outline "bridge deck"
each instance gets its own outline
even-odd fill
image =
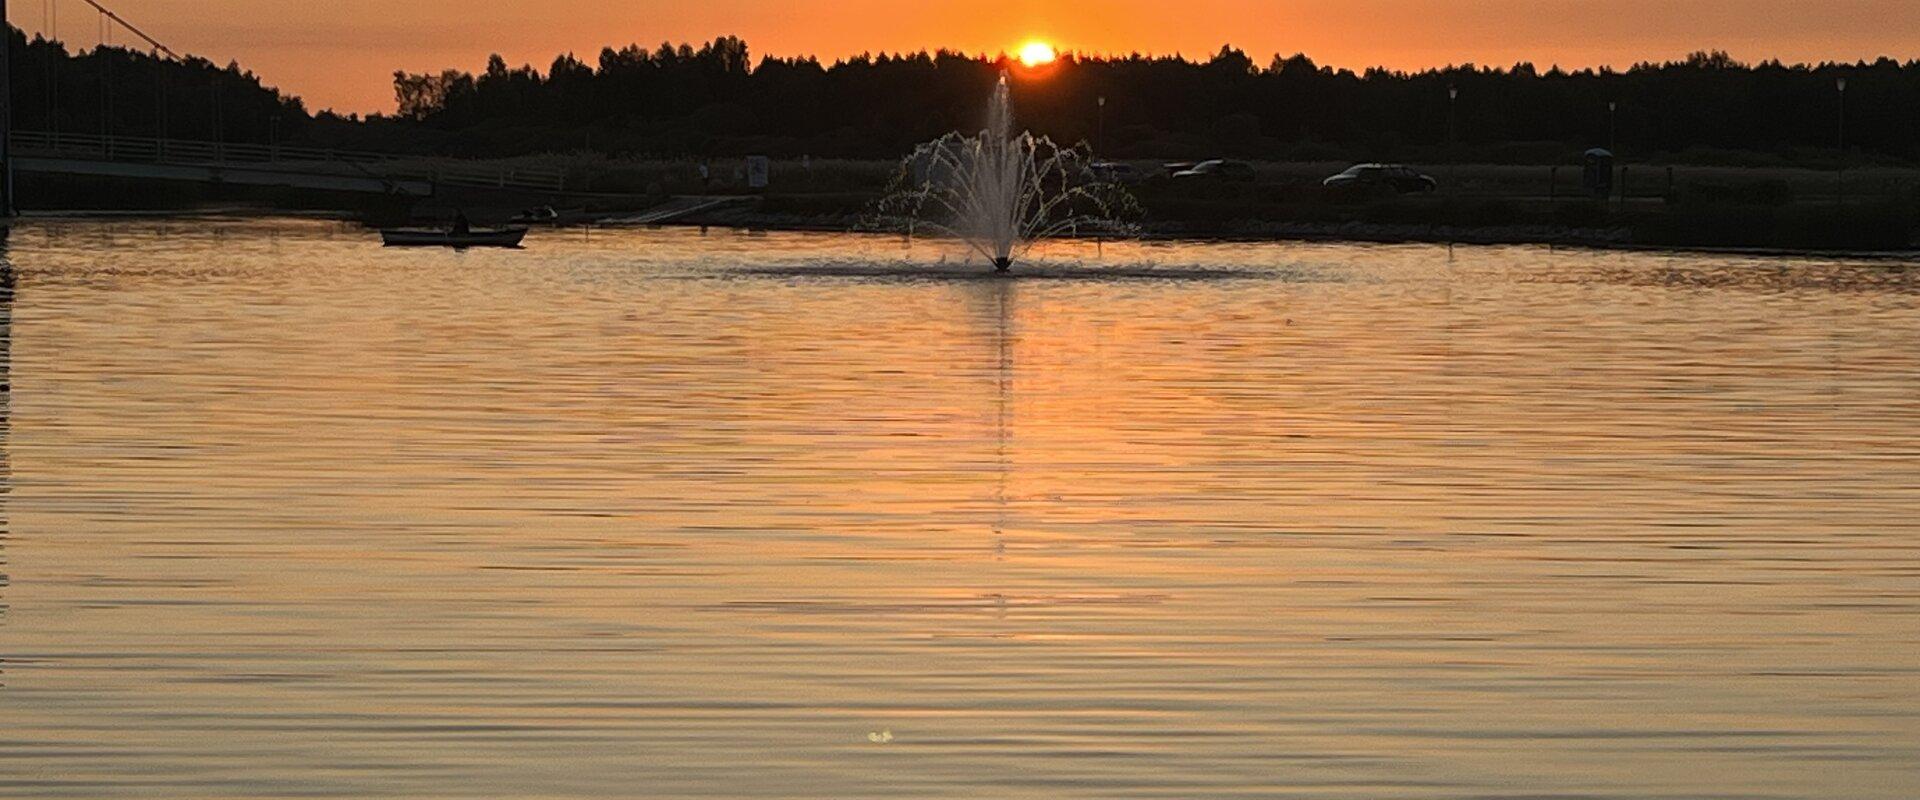
[[[100,175],[251,184],[427,196],[440,186],[451,186],[559,192],[565,190],[565,171],[559,168],[475,163],[452,159],[300,147],[22,131],[15,132],[11,138],[16,169],[31,172]]]

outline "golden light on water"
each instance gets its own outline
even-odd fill
[[[24,219],[7,245],[22,291],[0,295],[0,374],[18,388],[0,407],[0,605],[6,663],[0,717],[13,740],[62,744],[5,748],[0,793],[184,799],[286,785],[376,796],[622,797],[643,772],[649,793],[861,796],[904,785],[913,797],[1259,794],[1309,780],[1378,798],[1432,795],[1380,782],[1398,772],[1486,796],[1527,780],[1612,797],[1736,796],[1914,798],[1920,710],[1912,673],[1915,472],[1904,460],[1920,427],[1920,311],[1909,280],[1876,263],[1651,252],[1279,242],[1042,242],[1016,280],[974,280],[947,245],[838,234],[639,228],[540,233],[527,251],[419,252],[381,248],[363,232],[316,220],[101,222]],[[1055,775],[1102,775],[1095,791],[1063,790]],[[143,266],[99,278],[129,253]]]

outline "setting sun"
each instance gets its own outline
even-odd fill
[[[1026,66],[1030,68],[1053,63],[1058,57],[1056,49],[1051,45],[1042,41],[1030,41],[1021,47],[1019,53],[1019,60]]]

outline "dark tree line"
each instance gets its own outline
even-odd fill
[[[285,97],[236,64],[221,67],[200,57],[175,60],[127,48],[101,47],[81,52],[69,51],[65,44],[36,36],[30,40],[13,27],[10,54],[13,125],[16,130],[247,142],[267,142],[275,138],[294,138],[306,132],[310,118],[299,99]]]
[[[730,36],[706,44],[602,49],[593,63],[563,54],[544,71],[492,58],[481,73],[395,74],[397,113],[366,118],[313,115],[248,72],[196,58],[178,62],[118,47],[71,53],[62,43],[26,39],[15,30],[12,56],[15,128],[261,142],[276,139],[333,146],[484,156],[579,150],[669,157],[742,155],[891,158],[943,133],[982,125],[985,99],[1003,71],[1014,74],[1016,111],[1023,125],[1065,141],[1089,141],[1104,154],[1135,157],[1392,158],[1464,157],[1538,162],[1617,142],[1624,155],[1704,160],[1830,161],[1840,152],[1842,97],[1835,81],[1845,77],[1845,140],[1854,157],[1920,161],[1920,60],[1809,65],[1741,64],[1718,52],[1617,71],[1462,66],[1411,73],[1375,69],[1359,73],[1320,66],[1301,54],[1262,64],[1230,47],[1205,60],[1133,55],[1109,58],[1068,55],[1038,73],[998,60],[949,52],[864,55],[825,65],[814,58],[751,58],[746,43]]]
[[[1375,69],[1360,73],[1319,66],[1301,54],[1261,64],[1229,47],[1205,61],[1135,55],[1111,58],[1068,56],[1037,74],[1001,61],[946,52],[856,57],[827,66],[811,58],[750,60],[746,43],[727,36],[703,46],[605,49],[595,65],[561,55],[544,74],[531,67],[510,68],[497,55],[482,74],[395,75],[400,117],[430,131],[444,149],[494,153],[581,148],[666,155],[743,154],[888,157],[949,130],[979,125],[984,98],[1003,70],[1015,74],[1017,111],[1023,124],[1058,138],[1090,141],[1115,155],[1310,157],[1315,154],[1439,152],[1451,142],[1484,156],[1509,150],[1512,158],[1616,143],[1626,154],[1698,155],[1734,151],[1794,158],[1839,152],[1843,98],[1836,81],[1845,76],[1846,143],[1850,150],[1901,159],[1920,159],[1920,61],[1808,65],[1738,63],[1723,53],[1700,53],[1680,62],[1642,64],[1621,71],[1462,66],[1411,73]]]

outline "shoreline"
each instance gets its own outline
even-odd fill
[[[1168,225],[1147,228],[1131,236],[1072,236],[1060,238],[1179,242],[1244,243],[1269,242],[1462,245],[1479,247],[1532,246],[1626,252],[1661,252],[1777,258],[1803,258],[1920,263],[1920,247],[1890,250],[1657,244],[1633,241],[1627,228],[1561,228],[1523,225],[1503,226],[1384,225],[1353,222],[1330,224],[1250,222],[1242,224],[1195,227]],[[21,211],[16,221],[258,220],[280,218],[356,223],[371,231],[379,228],[350,211],[264,208],[257,206],[222,206],[186,209],[41,210]],[[730,211],[645,224],[608,223],[591,219],[557,225],[534,225],[535,229],[712,228],[735,230],[865,235],[897,235],[884,230],[862,229],[857,222]],[[0,221],[0,226],[10,226],[13,221]]]
[[[1194,227],[1168,226],[1150,227],[1128,237],[1071,236],[1059,238],[1233,243],[1238,242],[1301,242],[1371,244],[1419,244],[1489,246],[1541,246],[1627,252],[1663,252],[1764,257],[1786,257],[1920,262],[1920,246],[1896,250],[1658,244],[1632,241],[1630,228],[1582,228],[1520,225],[1494,226],[1387,225],[1350,222],[1331,224],[1250,222],[1237,225]],[[650,227],[705,227],[754,230],[834,233],[886,233],[860,230],[856,223],[798,219],[781,215],[743,214],[735,211],[704,218],[689,218],[655,224]]]

